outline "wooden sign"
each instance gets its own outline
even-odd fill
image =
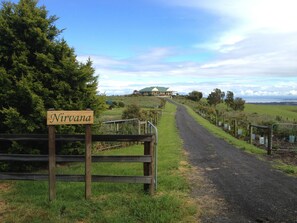
[[[51,111],[47,111],[47,125],[68,125],[73,124],[71,125],[80,124],[93,124],[94,120],[94,112],[90,110],[82,111],[57,111],[53,110]]]

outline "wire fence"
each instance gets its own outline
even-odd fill
[[[273,147],[275,150],[288,151],[293,151],[297,152],[297,124],[289,123],[277,123],[272,126],[273,134]]]

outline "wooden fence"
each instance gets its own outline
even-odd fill
[[[147,134],[145,135],[92,135],[89,140],[94,141],[137,142],[142,142],[144,145],[144,155],[116,156],[90,156],[90,163],[85,165],[88,169],[87,165],[91,165],[91,162],[138,162],[143,163],[143,176],[112,176],[92,175],[88,181],[88,185],[91,182],[103,182],[126,183],[137,183],[144,184],[144,190],[152,195],[155,189],[155,173],[154,169],[155,155],[154,151],[155,141],[155,134]],[[76,155],[54,155],[54,164],[49,164],[49,172],[52,171],[55,176],[48,174],[26,173],[16,173],[0,172],[0,180],[49,180],[49,199],[51,200],[55,199],[55,191],[51,191],[56,180],[60,181],[75,182],[87,182],[87,173],[84,175],[56,175],[54,171],[50,169],[55,167],[56,162],[85,162],[87,153],[86,156]],[[50,141],[49,136],[45,134],[44,135],[36,134],[12,134],[0,134],[0,141]],[[40,161],[49,162],[50,158],[50,155],[40,155],[18,154],[0,154],[0,161]],[[82,141],[87,141],[86,136],[84,135],[55,135],[55,141],[71,142]],[[90,188],[90,185],[86,187],[86,199],[91,195],[87,188]],[[49,154],[51,154],[53,150],[49,149]]]
[[[261,129],[266,132],[267,138],[267,154],[270,155],[271,155],[272,147],[272,126],[259,126],[261,125],[250,124],[249,127],[249,137],[250,135],[249,143],[252,144],[253,140],[253,128]],[[263,144],[265,144],[265,139],[263,136]]]

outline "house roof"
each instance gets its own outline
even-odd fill
[[[168,92],[166,91],[170,88],[165,87],[161,87],[156,86],[152,87],[147,87],[140,90],[139,92],[151,92],[155,91],[164,92]]]

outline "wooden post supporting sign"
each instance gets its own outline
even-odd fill
[[[55,172],[56,164],[56,157],[55,139],[55,127],[54,125],[50,125],[49,127],[48,125],[48,144],[49,152],[48,150],[49,156],[48,170],[49,178],[49,200],[51,201],[55,199],[56,197],[56,170]]]
[[[91,177],[92,179],[91,170],[91,162],[92,156],[91,154],[92,140],[91,125],[89,124],[88,123],[85,127],[85,198],[88,199],[91,197]]]
[[[89,110],[83,111],[55,111],[54,109],[50,109],[47,113],[48,136],[49,158],[49,200],[51,201],[56,198],[56,158],[55,135],[55,125],[83,124],[86,125],[85,136],[85,197],[86,199],[90,198],[91,194],[91,157],[92,136],[91,129],[91,124],[93,124],[94,118],[93,111]]]

